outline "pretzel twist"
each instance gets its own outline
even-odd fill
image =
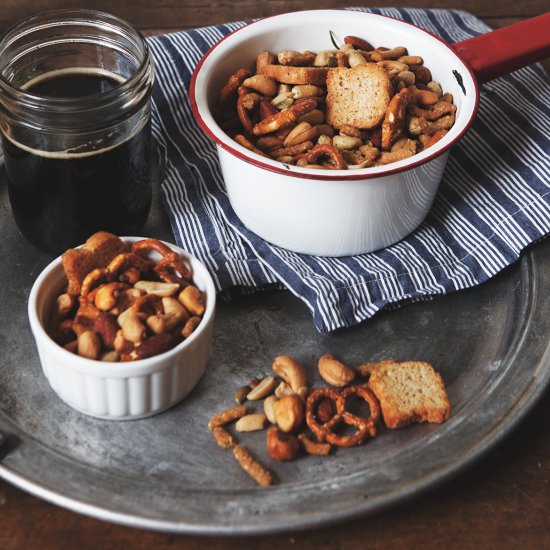
[[[306,154],[305,158],[308,164],[319,164],[325,168],[338,170],[347,168],[347,164],[341,152],[337,148],[330,144],[317,144]],[[323,157],[328,157],[327,161],[323,161]]]
[[[336,446],[345,447],[351,447],[361,444],[368,436],[375,437],[377,433],[377,427],[380,417],[380,407],[378,401],[372,392],[366,388],[357,386],[349,386],[340,393],[332,388],[325,388],[314,390],[310,395],[306,403],[306,423],[319,442],[326,442]],[[346,410],[346,399],[353,394],[358,396],[368,403],[371,413],[366,417],[358,416]],[[319,402],[327,398],[333,400],[336,407],[336,413],[326,423],[319,420],[316,408]],[[356,428],[356,432],[351,435],[344,435],[336,433],[334,429],[343,423]]]

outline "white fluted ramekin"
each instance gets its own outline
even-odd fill
[[[56,296],[64,291],[66,281],[60,257],[51,262],[41,273],[32,287],[28,304],[28,313],[32,332],[35,338],[43,371],[51,387],[63,401],[80,412],[99,418],[114,420],[136,419],[154,415],[171,407],[183,399],[196,385],[204,372],[211,348],[216,296],[214,284],[205,266],[197,259],[173,244],[165,243],[188,260],[192,270],[194,284],[206,294],[206,308],[203,319],[192,335],[172,349],[157,356],[130,362],[116,363],[93,360],[81,357],[64,349],[49,336],[46,329]],[[126,242],[137,242],[141,237],[121,237]]]

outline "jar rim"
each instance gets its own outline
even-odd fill
[[[139,57],[139,64],[131,76],[104,92],[77,97],[50,97],[32,93],[27,90],[14,86],[0,70],[0,90],[13,100],[26,107],[42,111],[62,109],[66,112],[81,112],[107,106],[111,103],[120,101],[121,96],[129,94],[146,76],[149,68],[152,64],[152,58],[150,50],[144,36],[139,29],[127,21],[119,17],[103,11],[77,8],[68,8],[47,11],[24,18],[10,26],[0,37],[0,57],[3,50],[18,39],[39,29],[35,22],[46,20],[40,27],[55,26],[66,24],[85,24],[91,27],[98,26],[98,22],[109,26],[118,32],[124,33],[134,44],[140,48]],[[86,38],[78,42],[87,43]]]

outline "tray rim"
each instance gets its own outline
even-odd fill
[[[103,520],[132,527],[185,534],[220,535],[248,535],[269,534],[310,529],[319,525],[327,526],[388,509],[398,503],[404,503],[446,482],[478,461],[515,428],[530,412],[546,391],[550,382],[550,345],[542,343],[540,358],[531,368],[531,377],[514,403],[510,403],[505,417],[493,422],[485,436],[478,440],[464,452],[462,459],[432,470],[426,475],[408,482],[388,496],[372,499],[366,499],[364,505],[352,510],[344,510],[340,513],[303,519],[298,513],[294,522],[271,521],[264,525],[213,525],[209,523],[186,523],[185,519],[178,521],[150,518],[112,509],[108,506],[84,502],[76,497],[60,493],[38,480],[30,479],[2,463],[2,446],[0,441],[0,477],[20,488],[40,498],[73,511]],[[533,247],[524,253],[518,263],[522,281],[526,279],[528,289],[527,306],[533,308],[521,332],[521,337],[513,355],[524,345],[532,323],[533,311],[541,313],[536,301],[544,269],[537,270],[537,255],[542,246],[550,252],[550,239]],[[0,431],[4,424],[15,424],[0,410]],[[35,440],[38,445],[44,445],[40,440]],[[25,433],[26,438],[33,437]]]

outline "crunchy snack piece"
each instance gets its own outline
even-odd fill
[[[417,422],[425,422],[442,423],[450,417],[451,408],[442,378],[429,363],[417,361],[405,361],[381,365],[372,370],[368,385],[380,402],[383,419],[387,427],[392,429],[402,427]]]
[[[383,68],[372,62],[365,65],[359,65],[352,68],[335,68],[329,70],[326,83],[327,87],[327,123],[338,129],[346,125],[362,129],[370,129],[378,125],[384,117],[392,94],[392,86],[390,78]]]
[[[281,461],[288,461],[294,459],[298,454],[300,447],[297,437],[291,434],[282,431],[275,427],[270,427],[267,432],[267,449],[269,454],[274,460]]]
[[[122,253],[127,251],[127,245],[120,239],[116,236],[107,232],[101,231],[91,236],[82,247],[75,249],[68,249],[62,256],[62,264],[68,280],[68,288],[67,292],[72,295],[78,295],[81,289],[82,283],[86,275],[96,268],[105,268],[113,258]]]
[[[218,445],[222,448],[226,449],[233,448],[236,443],[233,437],[230,432],[221,426],[212,428],[212,432],[214,437]]]
[[[263,487],[269,486],[273,484],[273,474],[258,462],[246,448],[238,444],[233,447],[233,455],[243,470],[259,485]]]
[[[383,360],[370,362],[359,364],[355,369],[359,376],[365,378],[369,378],[373,371],[378,368],[395,363],[395,359],[387,359]]]
[[[327,67],[301,67],[282,65],[267,64],[260,67],[259,74],[268,75],[281,83],[299,85],[305,84],[316,85],[325,85],[328,71]]]
[[[326,456],[329,454],[332,447],[329,443],[316,442],[310,439],[306,434],[302,433],[297,436],[301,448],[308,454],[319,456]]]
[[[217,427],[223,426],[248,414],[248,409],[245,405],[240,405],[225,410],[213,416],[210,420],[208,424],[208,429],[212,430]]]

